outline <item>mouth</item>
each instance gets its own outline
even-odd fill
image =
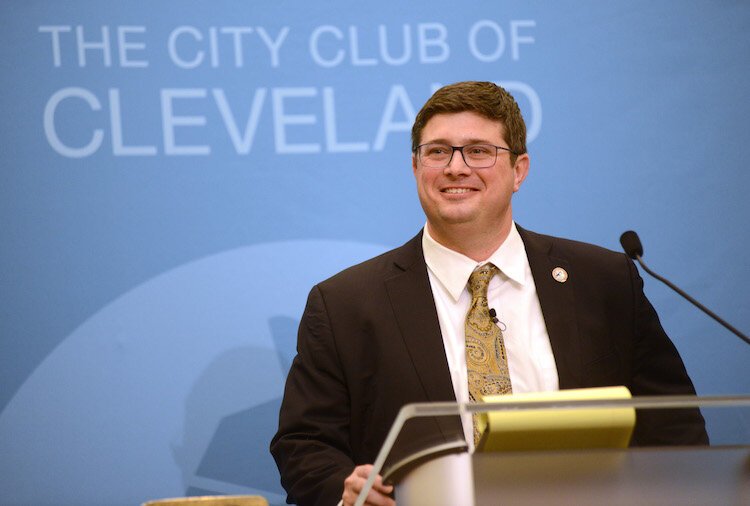
[[[450,194],[464,194],[469,193],[475,191],[474,189],[462,187],[447,187],[449,188],[440,189],[441,193]]]

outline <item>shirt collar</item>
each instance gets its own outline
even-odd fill
[[[523,242],[513,222],[508,236],[498,249],[484,262],[477,262],[466,256],[440,244],[431,237],[427,226],[425,226],[422,240],[422,244],[425,260],[428,267],[450,294],[456,302],[465,288],[471,274],[476,268],[489,262],[497,266],[504,275],[511,280],[522,285],[526,282],[525,264],[527,260]]]

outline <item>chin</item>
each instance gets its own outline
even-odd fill
[[[476,215],[473,213],[468,213],[464,212],[462,213],[450,212],[452,213],[441,213],[439,217],[440,221],[446,224],[455,225],[473,222],[476,218]]]

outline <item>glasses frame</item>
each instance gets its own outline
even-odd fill
[[[465,165],[470,168],[477,169],[490,168],[496,163],[497,159],[498,150],[506,151],[514,155],[519,156],[519,153],[516,152],[507,147],[494,145],[490,143],[482,143],[484,142],[473,143],[461,146],[451,146],[451,145],[438,142],[428,142],[415,147],[414,152],[418,160],[424,167],[429,168],[443,169],[449,166],[456,151],[460,152]],[[488,165],[477,166],[473,165],[468,162],[464,153],[464,149],[473,146],[487,146],[496,148],[495,157],[492,163]],[[446,147],[452,150],[451,154],[447,162],[443,165],[438,166],[425,164],[422,158],[420,148],[429,145],[438,145]]]

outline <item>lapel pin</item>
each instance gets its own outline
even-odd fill
[[[568,278],[568,274],[566,270],[561,267],[557,267],[552,270],[552,277],[557,281],[561,283],[562,283],[566,282]]]

